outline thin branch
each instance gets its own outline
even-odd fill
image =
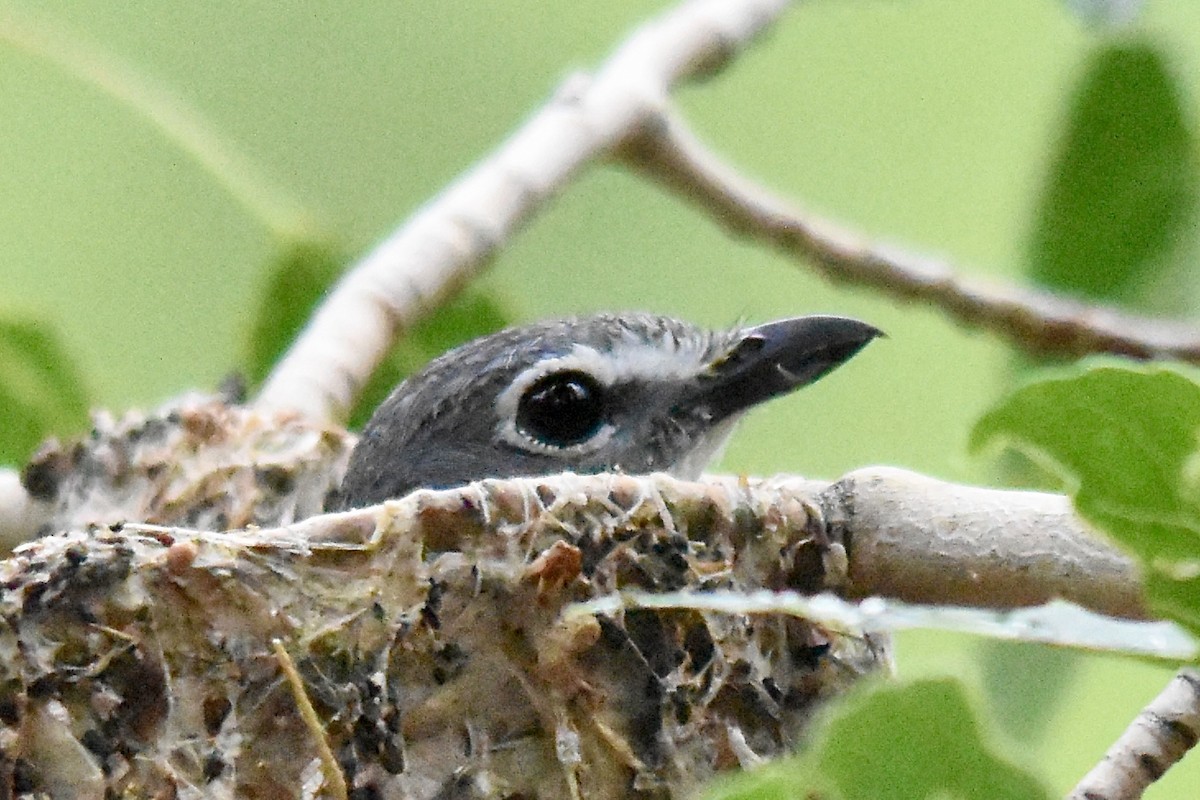
[[[881,248],[830,221],[806,213],[738,172],[699,141],[676,112],[666,108],[654,126],[648,126],[620,151],[624,161],[707,212],[731,232],[769,245],[820,270],[831,281],[873,287],[895,297],[933,305],[964,325],[986,329],[1005,338],[1015,347],[1034,354],[1072,357],[1104,352],[1140,359],[1169,358],[1200,364],[1200,328],[1193,324],[1134,316],[1108,307],[1087,304],[1049,293],[960,277],[944,262]]]
[[[326,732],[319,716],[314,708],[306,690],[303,678],[283,643],[278,639],[274,639],[271,643],[274,654],[287,681],[301,718],[311,734],[318,752],[322,771],[325,777],[325,784],[335,800],[346,800],[348,793],[344,775],[330,746]]]
[[[1200,739],[1200,672],[1187,667],[1181,670],[1162,692],[1142,711],[1105,755],[1104,759],[1086,775],[1068,796],[1068,800],[1131,800],[1142,797],[1144,791],[1187,753]]]
[[[1074,512],[1069,499],[1059,494],[989,489],[950,483],[905,470],[876,467],[850,472],[821,494],[821,508],[834,535],[845,539],[849,557],[849,580],[843,594],[852,598],[881,596],[913,603],[1003,608],[1039,606],[1057,597],[1109,616],[1145,620],[1147,614],[1139,572],[1132,560],[1097,536]]]
[[[811,590],[834,589],[849,597],[883,596],[914,603],[1007,608],[1038,605],[1058,596],[1111,616],[1142,618],[1146,616],[1138,574],[1130,560],[1095,538],[1073,513],[1069,500],[1059,495],[962,487],[902,470],[876,467],[854,471],[831,484],[791,477],[741,484],[736,478],[711,476],[702,484],[686,484],[668,479],[607,476],[484,482],[501,499],[522,487],[543,486],[559,497],[572,485],[586,498],[625,486],[650,498],[681,497],[685,507],[695,493],[722,491],[734,505],[715,509],[730,526],[761,515],[773,525],[820,523],[815,531],[798,528],[788,534],[830,543],[828,553],[807,566],[819,573],[807,580]],[[130,521],[214,530],[249,526],[273,527],[316,516],[344,466],[353,438],[294,414],[267,414],[212,398],[182,398],[148,414],[134,412],[116,420],[97,415],[92,433],[78,446],[45,447],[26,469],[26,482],[49,514],[46,524],[55,532]],[[463,502],[461,493],[417,493],[416,497],[451,497],[454,509]],[[25,494],[16,475],[9,475],[10,491]],[[468,518],[444,521],[470,530]],[[845,564],[837,564],[834,544],[843,549]],[[681,521],[696,528],[700,523],[683,516]]]
[[[256,402],[259,408],[294,408],[320,420],[343,420],[359,391],[392,344],[398,332],[414,323],[478,272],[501,246],[586,164],[603,155],[660,113],[669,91],[679,83],[718,71],[787,8],[787,0],[690,0],[636,30],[593,77],[574,76],[507,143],[427,205],[397,231],[382,242],[342,280],[271,375]]]
[[[0,41],[53,64],[65,73],[92,86],[128,108],[159,129],[168,140],[196,162],[257,220],[280,239],[307,241],[317,235],[315,216],[280,186],[273,183],[259,167],[197,109],[185,102],[176,91],[160,85],[143,69],[125,61],[78,36],[73,36],[60,24],[52,24],[26,11],[19,12],[9,3],[0,8]]]
[[[508,239],[584,166],[611,153],[694,202],[735,233],[759,240],[817,267],[832,280],[874,287],[894,296],[935,305],[960,322],[996,332],[1028,352],[1066,356],[1105,352],[1144,359],[1162,356],[1200,364],[1200,329],[1187,323],[1147,319],[1037,291],[961,278],[946,263],[883,249],[824,220],[806,214],[736,172],[704,147],[671,109],[668,92],[680,82],[717,71],[783,12],[787,0],[691,0],[637,30],[594,76],[574,75],[506,144],[447,189],[371,252],[343,279],[269,378],[255,405],[264,409],[294,408],[320,420],[343,420],[365,382],[399,334],[477,274]]]

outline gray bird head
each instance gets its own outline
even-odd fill
[[[671,318],[641,314],[620,314],[550,321],[502,331],[470,342],[432,361],[424,370],[401,383],[377,409],[352,454],[337,504],[344,508],[358,507],[401,496],[417,488],[447,488],[483,478],[619,471],[632,474],[665,471],[687,479],[697,477],[722,446],[742,413],[757,404],[813,382],[851,357],[881,332],[853,319],[825,316],[798,317],[748,328],[711,332]]]

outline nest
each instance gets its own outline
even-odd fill
[[[1,565],[0,786],[10,796],[89,797],[666,798],[687,796],[712,775],[794,750],[819,704],[887,661],[880,643],[790,616],[626,607],[605,614],[579,604],[629,591],[824,589],[838,544],[827,541],[813,509],[797,503],[785,514],[745,515],[736,480],[706,484],[613,476],[487,481],[444,492],[423,491],[374,508],[291,521],[317,511],[345,459],[346,437],[212,402],[112,425],[58,464],[53,483],[58,532],[30,543]],[[92,506],[108,514],[130,507],[146,522],[76,525]],[[221,531],[229,522],[264,526]]]

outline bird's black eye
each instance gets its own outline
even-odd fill
[[[580,371],[566,371],[545,376],[532,384],[519,400],[516,423],[522,432],[544,444],[563,447],[581,443],[595,434],[604,421],[604,404],[603,391],[592,377]]]

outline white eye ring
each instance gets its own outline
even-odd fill
[[[704,342],[642,341],[631,335],[614,342],[612,351],[602,351],[578,343],[566,354],[539,362],[522,371],[506,389],[498,395],[494,405],[497,421],[496,434],[499,440],[520,449],[546,455],[576,456],[591,453],[607,445],[616,431],[611,423],[603,424],[589,439],[563,447],[547,444],[521,432],[516,423],[520,401],[533,384],[552,373],[573,371],[589,375],[601,389],[606,390],[623,381],[636,380],[642,381],[687,380],[693,378],[702,367],[706,351]]]
[[[569,354],[540,362],[524,370],[495,400],[495,409],[498,421],[497,434],[501,440],[520,449],[545,455],[575,456],[594,452],[608,443],[616,430],[611,423],[604,423],[586,440],[566,446],[557,446],[540,441],[520,430],[516,423],[521,399],[533,385],[547,376],[559,372],[580,372],[591,377],[601,389],[606,389],[613,384],[612,361],[591,347],[576,345]]]

